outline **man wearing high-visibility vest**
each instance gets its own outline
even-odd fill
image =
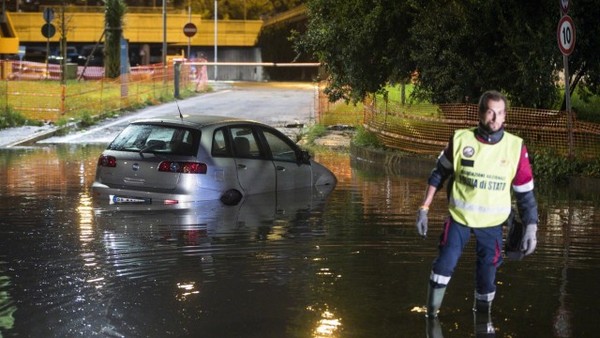
[[[491,313],[491,304],[496,292],[496,271],[502,262],[503,235],[502,226],[511,213],[511,187],[514,192],[520,217],[525,226],[521,243],[521,250],[525,256],[534,252],[537,242],[536,236],[538,220],[537,204],[533,191],[534,187],[532,171],[527,151],[522,139],[505,131],[504,126],[506,116],[507,100],[504,95],[496,91],[486,91],[481,97],[479,103],[479,125],[475,128],[457,130],[438,159],[437,163],[428,180],[428,187],[417,217],[417,230],[421,236],[426,236],[428,224],[427,214],[435,194],[448,178],[448,200],[449,216],[444,225],[439,245],[439,254],[433,263],[429,281],[427,301],[427,318],[436,317],[441,306],[445,291],[464,248],[472,233],[476,239],[476,285],[474,297],[474,311]]]

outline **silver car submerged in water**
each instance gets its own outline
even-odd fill
[[[312,160],[307,152],[301,149],[288,137],[276,129],[255,121],[219,116],[183,116],[179,118],[158,118],[139,120],[131,123],[111,142],[98,159],[95,181],[91,187],[95,202],[114,204],[183,205],[192,202],[220,199],[224,204],[237,204],[244,196],[272,192],[281,192],[307,187],[334,186],[337,182],[333,173],[322,165]]]

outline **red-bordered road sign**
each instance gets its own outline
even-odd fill
[[[197,28],[196,25],[190,22],[191,23],[186,23],[183,28],[183,32],[185,36],[189,37],[193,37],[197,32]]]
[[[564,15],[560,20],[557,29],[557,35],[558,45],[560,50],[563,55],[569,55],[573,52],[575,44],[576,36],[575,27],[573,21],[570,16]]]

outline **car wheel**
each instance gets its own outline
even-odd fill
[[[235,189],[230,189],[223,194],[220,199],[221,202],[226,205],[235,205],[239,203],[241,201],[242,197],[242,193],[239,191]]]

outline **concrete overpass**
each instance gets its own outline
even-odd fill
[[[189,39],[192,46],[214,46],[214,20],[204,20],[198,15],[189,16],[182,13],[168,13],[167,18],[166,40],[171,44],[187,45],[188,38],[183,31],[184,25],[189,22],[194,23],[197,28],[197,33]],[[69,12],[64,15],[65,34],[68,42],[77,43],[93,43],[99,40],[104,30],[104,13],[97,13]],[[130,13],[125,16],[124,36],[131,43],[161,43],[163,39],[163,19],[161,13]],[[219,46],[254,46],[263,23],[261,20],[218,20],[217,25],[217,38]],[[18,37],[22,44],[46,42],[46,38],[42,35],[41,29],[45,22],[41,13],[21,12],[9,14]],[[57,33],[49,42],[58,42],[61,36],[62,24],[58,15],[51,23],[57,27]]]
[[[104,13],[98,9],[94,12],[85,11],[77,12],[75,7],[63,12],[57,6],[52,24],[56,27],[56,34],[48,40],[42,33],[42,27],[45,23],[42,12],[7,12],[0,38],[0,54],[17,54],[19,46],[27,46],[28,51],[35,48],[45,54],[47,41],[51,47],[51,51],[57,51],[61,37],[65,36],[68,46],[74,46],[81,52],[82,46],[96,44],[102,39],[104,30]],[[306,19],[306,6],[301,6],[265,20],[217,20],[217,30],[218,62],[262,62],[261,53],[257,45],[258,37],[263,27]],[[202,19],[200,15],[169,9],[166,16],[166,40],[169,54],[187,54],[186,49],[190,45],[190,57],[201,56],[210,61],[215,60],[213,50],[215,43],[215,21]],[[134,12],[125,14],[123,36],[129,43],[129,49],[132,65],[160,62],[164,32],[162,11],[156,9],[151,12]],[[183,27],[191,21],[197,28],[197,32],[191,38],[184,34]],[[241,70],[232,70],[232,77]],[[246,66],[243,74],[249,70]],[[136,57],[141,60],[133,61]],[[140,55],[144,55],[144,61]]]
[[[302,5],[264,20],[217,20],[217,34],[218,44],[222,46],[254,46],[261,28],[284,22],[291,22],[306,19],[306,6]],[[214,46],[214,21],[203,19],[197,14],[190,15],[186,13],[170,10],[166,16],[167,20],[166,39],[170,44],[188,44],[188,39],[192,46]],[[49,42],[58,42],[61,36],[64,16],[64,34],[69,42],[78,43],[92,43],[98,41],[104,29],[104,13],[79,12],[56,13],[52,23],[57,29],[57,33]],[[131,43],[161,43],[163,39],[163,18],[162,13],[127,13],[125,17],[124,36]],[[9,30],[11,20],[15,36],[23,43],[46,42],[46,38],[42,35],[41,28],[45,23],[41,12],[24,12],[6,13],[9,21],[5,27]],[[189,22],[193,23],[197,28],[197,32],[193,37],[189,38],[183,33],[183,26]]]

